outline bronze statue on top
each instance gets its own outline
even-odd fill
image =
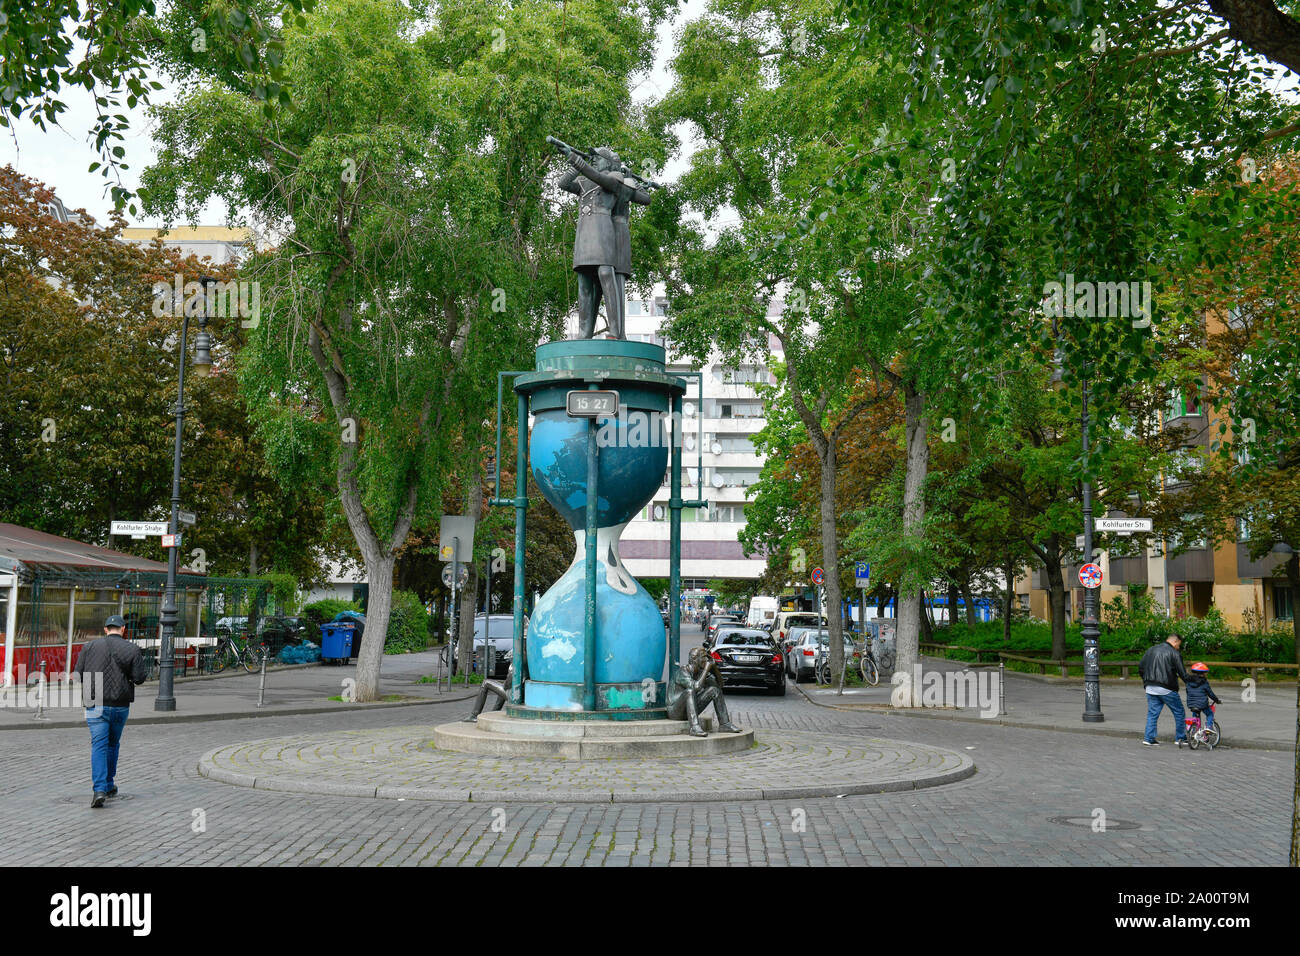
[[[651,200],[650,188],[657,188],[658,184],[632,173],[611,149],[602,147],[590,152],[577,149],[549,135],[546,140],[562,151],[573,168],[560,179],[559,188],[579,196],[579,215],[574,245],[573,268],[578,277],[579,338],[593,338],[598,307],[604,300],[609,336],[625,339],[625,279],[631,272],[630,207],[632,203],[648,205]]]

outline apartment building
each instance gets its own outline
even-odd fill
[[[201,225],[197,226],[176,226],[166,229],[158,229],[146,227],[124,227],[120,238],[129,243],[142,246],[150,244],[157,237],[161,237],[164,245],[177,250],[184,256],[193,255],[201,259],[208,258],[214,265],[223,265],[244,257],[253,249],[249,229]]]
[[[737,537],[745,524],[745,508],[765,460],[755,450],[751,437],[765,426],[764,405],[754,386],[775,381],[766,365],[725,366],[716,352],[702,370],[702,401],[694,378],[683,404],[684,459],[683,496],[708,501],[708,509],[683,509],[681,572],[684,590],[703,588],[709,579],[752,579],[761,576],[767,562],[760,556],[746,557]],[[667,475],[651,503],[629,523],[621,538],[620,553],[630,572],[638,578],[666,578],[669,573],[669,482]],[[661,289],[649,299],[630,299],[627,306],[626,338],[666,345],[661,329],[668,305]],[[693,371],[690,361],[669,351],[669,371],[680,374]],[[779,343],[771,343],[774,354],[780,354]],[[698,466],[702,460],[702,486]]]
[[[1236,519],[1233,540],[1221,541],[1212,547],[1205,539],[1194,541],[1176,557],[1166,553],[1180,549],[1181,542],[1154,540],[1143,546],[1137,537],[1130,540],[1108,536],[1111,549],[1099,551],[1097,561],[1104,575],[1099,599],[1103,605],[1118,595],[1126,595],[1131,585],[1141,585],[1175,617],[1203,617],[1215,606],[1231,628],[1268,628],[1278,621],[1293,621],[1295,596],[1284,578],[1274,577],[1273,570],[1290,556],[1285,545],[1256,560],[1250,560],[1247,522]],[[1162,428],[1187,428],[1184,460],[1192,464],[1200,454],[1207,454],[1225,416],[1215,409],[1206,407],[1198,395],[1173,388],[1161,416]],[[1039,568],[1020,578],[1017,584],[1018,602],[1039,619],[1050,620],[1050,607],[1044,572]],[[1071,620],[1082,620],[1085,589],[1078,582],[1079,562],[1065,567],[1065,582],[1071,590],[1068,612]],[[1207,330],[1212,334],[1223,329],[1221,317],[1207,316]],[[1180,483],[1176,473],[1165,477],[1165,488],[1174,491]],[[1121,512],[1111,512],[1108,517],[1128,517]]]

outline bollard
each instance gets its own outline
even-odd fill
[[[38,681],[37,711],[33,719],[38,721],[43,720],[50,719],[44,715],[44,705],[46,693],[46,689],[48,685],[47,670],[47,660],[41,660],[40,665],[40,674]]]
[[[260,709],[264,703],[265,679],[266,675],[267,659],[268,655],[263,653],[261,657],[261,662],[259,686],[259,697],[257,705]]]
[[[1006,716],[1007,714],[1005,707],[1005,663],[1000,658],[999,663],[999,716]]]

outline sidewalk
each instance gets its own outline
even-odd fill
[[[1006,671],[1005,694],[1006,716],[997,716],[997,667],[970,668],[976,673],[991,673],[993,696],[984,706],[929,708],[894,708],[889,705],[893,688],[885,676],[877,688],[846,687],[842,696],[811,683],[794,685],[812,703],[840,710],[881,712],[923,718],[975,721],[1009,726],[1113,736],[1139,742],[1146,723],[1146,699],[1140,679],[1103,679],[1100,688],[1103,723],[1084,723],[1081,719],[1084,707],[1082,679],[1045,678]],[[1242,685],[1223,681],[1210,684],[1224,702],[1216,707],[1216,718],[1224,724],[1223,747],[1290,751],[1295,747],[1297,692],[1293,681],[1257,685],[1254,703],[1242,702]],[[957,673],[966,669],[964,664],[923,656],[922,687],[927,673]],[[1166,709],[1159,718],[1158,738],[1165,746],[1173,743],[1173,721]]]
[[[438,672],[438,651],[406,655],[386,655],[381,662],[380,701],[361,704],[328,699],[345,695],[345,681],[356,679],[356,663],[340,666],[313,664],[267,669],[264,703],[257,707],[260,674],[248,674],[240,670],[229,675],[177,678],[174,685],[175,712],[159,712],[152,709],[159,688],[156,680],[138,686],[130,719],[133,724],[232,719],[349,710],[367,710],[470,699],[478,692],[478,685],[465,686],[457,680],[449,693],[445,681],[440,692],[437,685],[417,683],[420,677]],[[0,730],[85,727],[84,710],[79,706],[45,709],[48,720],[36,720],[33,706],[15,706],[19,688],[0,691]]]

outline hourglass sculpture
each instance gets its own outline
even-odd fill
[[[617,340],[565,340],[540,346],[535,370],[516,379],[515,391],[527,400],[533,419],[527,454],[531,474],[545,497],[574,529],[577,547],[571,567],[538,601],[528,623],[526,680],[521,674],[523,700],[507,705],[507,712],[519,716],[587,715],[629,719],[664,717],[667,637],[657,602],[626,569],[619,556],[619,538],[627,523],[650,501],[663,482],[670,455],[670,412],[685,390],[684,381],[665,373],[663,348],[652,344]],[[618,393],[617,415],[590,418],[570,413],[569,393],[589,390]]]

